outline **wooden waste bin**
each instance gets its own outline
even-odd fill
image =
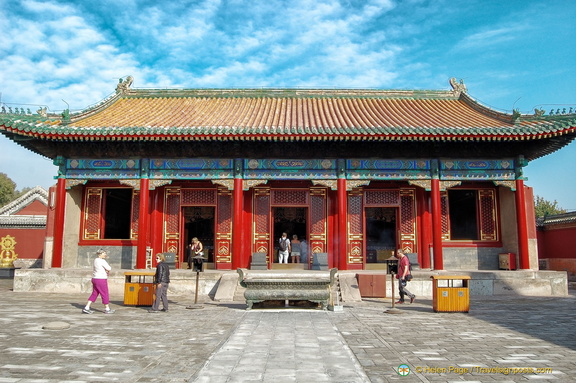
[[[130,271],[124,273],[125,277],[124,305],[149,306],[152,306],[154,301],[155,287],[154,281],[155,271]]]
[[[445,276],[436,275],[431,276],[433,283],[433,310],[436,312],[469,312],[470,303],[469,286],[470,276]]]

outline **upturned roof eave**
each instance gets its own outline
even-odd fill
[[[313,140],[320,141],[333,140],[346,141],[350,140],[389,141],[405,140],[416,141],[492,141],[531,140],[560,136],[576,132],[576,119],[572,124],[555,129],[549,125],[544,129],[540,126],[505,128],[466,128],[462,129],[450,128],[395,128],[399,130],[425,130],[425,134],[382,134],[370,132],[365,134],[359,133],[313,134],[291,133],[260,134],[252,133],[237,134],[233,131],[241,131],[241,128],[231,128],[227,131],[213,134],[208,133],[190,134],[188,128],[117,128],[59,128],[55,126],[41,131],[28,127],[0,125],[0,131],[11,136],[19,136],[23,138],[35,138],[47,140],[68,141],[85,141],[109,139],[115,141],[158,141],[178,139],[190,140],[277,141],[292,141]],[[197,128],[198,131],[205,131],[212,128]],[[383,128],[373,126],[370,130]],[[477,133],[486,129],[486,133]],[[502,133],[493,133],[500,129]],[[357,131],[364,128],[356,128]],[[70,129],[68,132],[61,131]],[[218,131],[222,129],[212,129]]]

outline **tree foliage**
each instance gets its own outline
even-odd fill
[[[536,195],[535,198],[535,212],[536,218],[541,218],[552,215],[566,213],[566,210],[559,207],[557,201],[555,200],[552,202],[549,201],[540,196]]]
[[[5,173],[0,173],[0,206],[3,206],[17,198],[18,194],[16,190],[16,183],[9,178]]]

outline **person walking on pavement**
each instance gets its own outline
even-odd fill
[[[291,250],[291,245],[286,232],[284,232],[279,240],[279,263],[288,263],[288,260],[289,254]]]
[[[105,306],[104,314],[111,314],[116,311],[109,308],[109,302],[108,276],[111,270],[111,267],[106,260],[107,256],[107,252],[100,248],[96,253],[97,257],[93,260],[93,269],[92,282],[93,290],[85,306],[82,310],[83,313],[88,314],[92,314],[94,310],[91,310],[91,304],[95,302],[99,295],[100,295],[102,302]]]
[[[160,312],[159,306],[161,301],[164,308],[160,311],[168,312],[168,300],[167,296],[168,288],[170,281],[170,272],[168,264],[165,261],[165,255],[159,252],[156,256],[157,265],[154,280],[156,284],[156,298],[154,303],[152,307],[148,312],[155,313]]]
[[[399,279],[399,291],[400,299],[395,303],[399,304],[403,304],[405,301],[404,297],[407,295],[410,297],[410,303],[413,303],[416,297],[415,295],[410,292],[406,289],[407,282],[411,279],[410,266],[410,262],[408,258],[400,248],[396,252],[395,256],[398,260],[398,273],[396,277]]]

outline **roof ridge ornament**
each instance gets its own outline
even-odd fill
[[[36,111],[38,115],[39,115],[45,118],[48,116],[47,111],[47,107],[38,107],[40,108]]]
[[[453,92],[459,97],[461,93],[467,93],[467,88],[462,78],[459,82],[453,77],[451,78],[450,78],[449,82],[453,89]]]
[[[125,80],[122,78],[119,79],[119,82],[116,88],[116,92],[122,94],[124,94],[128,92],[133,81],[133,77],[129,75],[130,76],[127,76]]]

